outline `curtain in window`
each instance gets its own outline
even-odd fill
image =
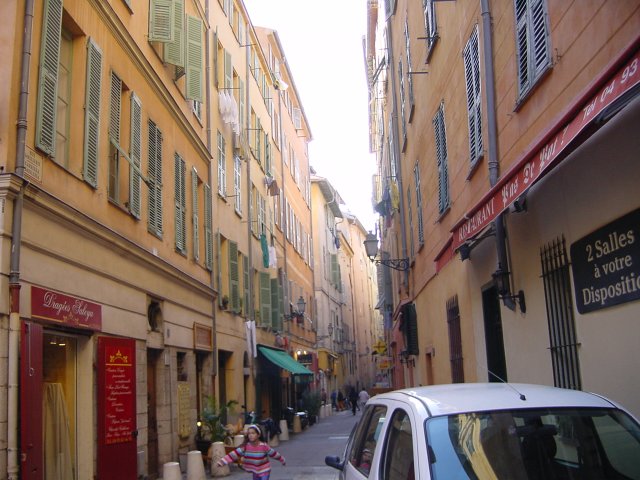
[[[69,421],[62,385],[58,383],[45,383],[43,403],[44,415],[44,441],[45,475],[46,480],[67,480],[75,478],[71,453]]]

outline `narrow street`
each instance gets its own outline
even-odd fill
[[[271,480],[336,480],[338,471],[325,465],[324,459],[326,455],[342,455],[349,435],[354,425],[361,415],[360,410],[355,417],[347,410],[322,419],[314,425],[297,434],[289,433],[289,441],[282,441],[274,448],[286,458],[286,466],[282,466],[279,461],[271,461],[272,469]],[[251,475],[241,470],[235,466],[231,466],[231,475],[224,477],[215,477],[225,479],[250,479]],[[183,474],[183,478],[188,478]]]

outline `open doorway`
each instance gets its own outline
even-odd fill
[[[498,293],[496,285],[493,285],[483,290],[482,294],[486,352],[487,358],[488,382],[508,382],[504,346],[503,333]]]

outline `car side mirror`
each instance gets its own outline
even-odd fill
[[[325,464],[331,467],[335,468],[339,470],[343,470],[344,468],[344,462],[341,462],[339,456],[326,456],[325,459]]]

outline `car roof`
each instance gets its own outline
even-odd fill
[[[436,385],[403,389],[376,395],[372,400],[385,398],[405,401],[411,398],[424,404],[432,416],[455,414],[469,412],[552,407],[575,407],[618,408],[615,404],[600,396],[586,392],[539,385],[511,383],[461,383],[457,384]]]

